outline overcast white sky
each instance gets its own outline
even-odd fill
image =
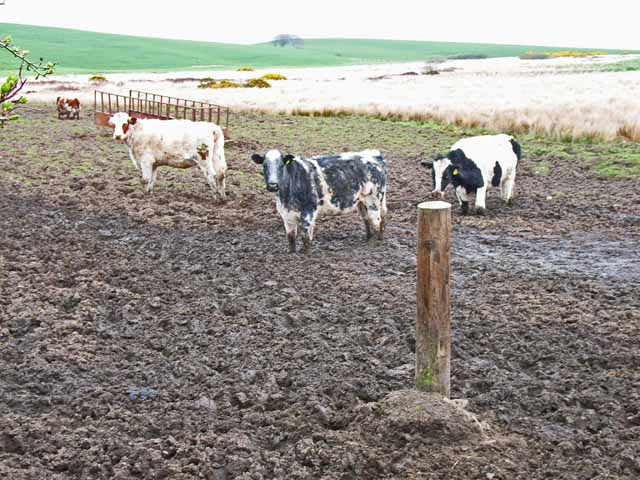
[[[640,35],[638,31],[638,13],[640,9],[637,0],[610,0],[606,2],[579,0],[542,0],[523,2],[517,0],[423,1],[396,0],[385,2],[354,0],[199,0],[6,0],[0,8],[0,22],[55,26],[114,33],[235,43],[252,43],[269,40],[278,33],[291,33],[307,38],[371,38],[528,44],[551,46],[640,49]]]

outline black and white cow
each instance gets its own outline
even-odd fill
[[[486,191],[491,187],[500,187],[502,200],[511,205],[516,174],[516,166],[521,157],[521,147],[514,137],[505,134],[476,136],[462,139],[454,144],[446,155],[440,155],[432,160],[425,160],[420,163],[426,167],[432,169],[432,174],[434,189],[431,196],[444,196],[445,190],[449,184],[453,185],[463,214],[467,214],[469,210],[469,195],[476,193],[475,206],[477,214],[484,214],[486,206]]]
[[[386,192],[387,182],[386,163],[382,154],[377,150],[368,150],[330,155],[321,155],[308,158],[290,155],[283,156],[279,150],[270,150],[264,155],[256,154],[252,155],[252,161],[263,165],[264,178],[267,190],[276,193],[276,203],[277,209],[283,220],[288,239],[290,252],[295,252],[296,236],[300,227],[305,253],[309,253],[315,222],[318,215],[333,215],[358,210],[365,224],[367,240],[374,244],[376,237],[382,241],[386,211]]]

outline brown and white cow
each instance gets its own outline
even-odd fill
[[[213,123],[197,121],[183,120],[138,119],[130,116],[125,112],[117,112],[110,117],[109,124],[114,128],[113,139],[124,141],[129,149],[129,155],[134,167],[141,170],[143,178],[147,183],[146,189],[150,194],[155,182],[158,166],[167,166],[184,169],[198,165],[214,192],[218,193],[221,199],[225,199],[225,172],[227,168],[224,150],[224,136],[221,127]]]
[[[72,98],[58,97],[56,101],[58,116],[59,119],[68,118],[75,119],[79,119],[80,105],[80,101],[76,98]]]

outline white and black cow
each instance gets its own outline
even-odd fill
[[[435,159],[421,161],[422,166],[432,169],[433,187],[432,196],[444,196],[445,190],[449,184],[453,185],[463,214],[467,214],[469,210],[469,195],[476,193],[475,206],[477,214],[484,214],[486,206],[486,192],[491,187],[500,187],[502,200],[511,206],[516,173],[516,166],[521,157],[521,147],[514,137],[505,134],[476,136],[462,139],[454,144],[446,155],[439,155]]]
[[[283,220],[288,239],[290,252],[295,252],[296,237],[300,226],[305,253],[309,253],[315,222],[318,215],[333,215],[358,210],[365,224],[367,240],[373,244],[377,238],[382,241],[386,211],[386,192],[387,182],[386,163],[382,154],[377,150],[367,150],[359,152],[350,152],[333,155],[320,155],[307,158],[290,155],[283,156],[279,150],[270,150],[264,155],[256,154],[252,155],[252,161],[263,165],[264,178],[267,190],[275,192],[277,209]]]

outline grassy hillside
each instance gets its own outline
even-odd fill
[[[175,40],[98,33],[67,29],[0,23],[0,36],[10,34],[16,44],[31,51],[33,56],[58,62],[57,73],[78,73],[122,71],[156,71],[236,68],[243,65],[249,65],[255,68],[278,66],[335,66],[362,63],[377,63],[407,61],[419,61],[436,56],[447,56],[463,54],[481,54],[489,57],[512,56],[531,50],[555,51],[561,49],[552,47],[410,41],[334,39],[307,40],[303,48],[275,47],[270,44],[243,45]],[[15,67],[15,60],[5,54],[0,54],[0,74]]]

